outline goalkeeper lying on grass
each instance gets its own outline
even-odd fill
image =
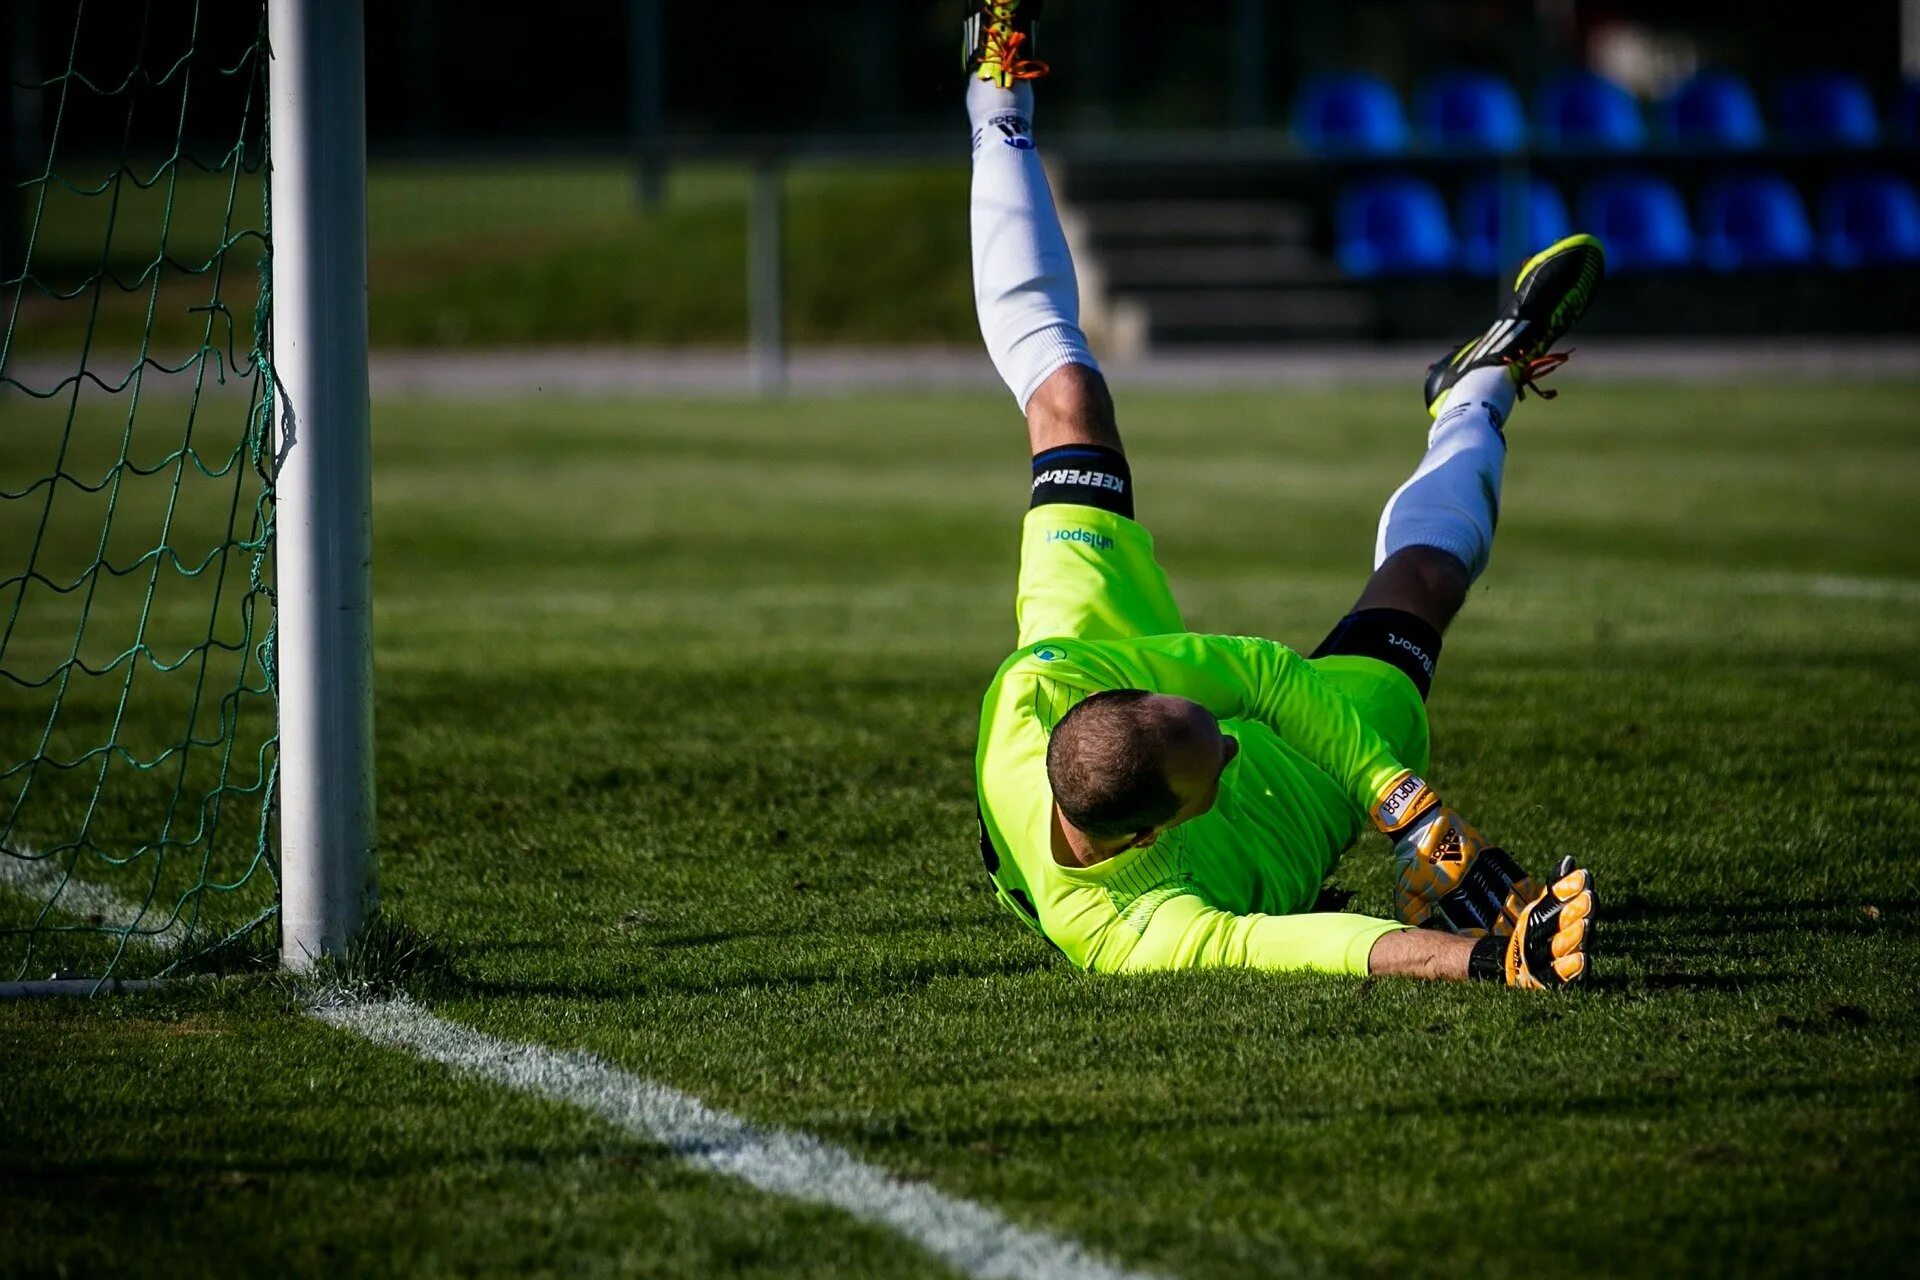
[[[1046,69],[1025,56],[1037,0],[970,7],[968,108],[973,128],[972,234],[978,317],[994,363],[1026,412],[1033,455],[1032,507],[1025,520],[1016,611],[1020,648],[999,670],[985,698],[977,757],[982,853],[1001,899],[1079,965],[1106,972],[1231,967],[1501,980],[1518,987],[1555,987],[1584,977],[1594,898],[1589,873],[1563,860],[1544,889],[1435,796],[1419,776],[1428,768],[1427,694],[1444,631],[1489,560],[1506,444],[1501,430],[1522,388],[1564,358],[1547,354],[1587,307],[1604,267],[1600,243],[1577,235],[1538,254],[1522,271],[1507,311],[1486,333],[1433,366],[1425,390],[1432,423],[1426,459],[1388,502],[1379,526],[1375,571],[1351,612],[1309,659],[1267,640],[1187,632],[1145,528],[1133,520],[1133,484],[1106,387],[1079,329],[1076,275],[1031,134],[1032,84]],[[1311,910],[1326,873],[1369,820],[1396,842],[1396,922]]]

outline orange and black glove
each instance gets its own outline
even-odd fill
[[[1595,904],[1591,873],[1577,868],[1569,856],[1556,867],[1549,888],[1527,907],[1519,926],[1510,938],[1486,937],[1476,944],[1469,961],[1469,977],[1503,981],[1510,987],[1535,990],[1562,987],[1582,980],[1590,967],[1588,952]]]
[[[1513,934],[1523,910],[1541,894],[1538,886],[1504,849],[1492,845],[1455,811],[1442,805],[1425,783],[1410,773],[1400,779],[1376,809],[1375,820],[1394,841],[1397,870],[1395,898],[1396,918],[1403,924],[1440,929],[1470,937]]]

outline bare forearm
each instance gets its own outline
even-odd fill
[[[1370,976],[1402,976],[1430,980],[1467,981],[1469,960],[1474,947],[1473,939],[1427,929],[1406,929],[1382,935],[1369,953],[1368,970]]]

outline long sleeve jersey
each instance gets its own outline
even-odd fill
[[[1264,639],[1176,633],[1120,640],[1050,640],[1026,646],[1002,665],[985,697],[976,759],[983,854],[1002,900],[1082,967],[1106,971],[1204,967],[1246,967],[1364,973],[1373,943],[1398,925],[1347,913],[1310,913],[1324,876],[1361,829],[1365,816],[1408,768],[1424,768],[1424,760],[1403,762],[1339,689],[1292,649]],[[1132,687],[1191,699],[1213,712],[1242,748],[1225,772],[1213,811],[1162,834],[1158,842],[1088,867],[1063,865],[1054,855],[1053,801],[1045,764],[1049,734],[1068,709],[1091,692]]]

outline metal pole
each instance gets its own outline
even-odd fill
[[[7,83],[0,84],[0,283],[24,274],[25,246],[20,206],[23,193],[18,187],[19,175],[24,169],[25,140],[19,136],[15,121],[13,77],[11,67],[6,67]]]
[[[657,208],[665,197],[666,167],[658,146],[664,129],[664,95],[662,51],[662,10],[659,0],[629,0],[628,50],[629,58],[629,129],[633,153],[637,197],[644,208]]]
[[[900,113],[898,68],[903,65],[903,52],[900,48],[899,27],[902,6],[898,0],[864,0],[859,8],[853,37],[857,51],[856,84],[858,119],[862,127],[877,132],[897,128]]]
[[[1235,0],[1230,59],[1233,70],[1233,122],[1238,127],[1246,130],[1264,125],[1266,113],[1265,0]]]
[[[1074,14],[1076,36],[1074,55],[1077,81],[1084,86],[1078,96],[1076,118],[1081,127],[1089,130],[1110,131],[1114,128],[1111,87],[1116,6],[1109,4],[1075,5]]]
[[[784,327],[784,263],[783,256],[784,216],[784,176],[782,160],[767,156],[754,164],[749,204],[749,377],[755,392],[770,395],[782,393],[786,384],[786,357]]]
[[[35,0],[20,0],[9,7],[8,38],[10,56],[0,55],[0,131],[0,282],[24,275],[26,251],[26,228],[21,206],[28,194],[17,183],[45,163],[45,154],[35,155],[39,148],[39,111],[42,92],[21,86],[38,83],[38,32]]]
[[[293,969],[307,969],[322,955],[342,953],[377,902],[372,754],[370,413],[367,365],[364,38],[362,0],[269,0],[271,71],[272,364],[275,378],[277,640],[280,708],[282,963]]]
[[[413,0],[407,8],[407,47],[409,102],[407,134],[416,141],[429,144],[441,141],[444,134],[444,93],[439,77],[439,48],[444,28],[434,0]]]
[[[1529,150],[1524,147],[1510,154],[1500,163],[1498,183],[1497,247],[1500,260],[1496,267],[1495,291],[1497,304],[1504,306],[1510,293],[1511,273],[1540,246],[1531,245],[1531,168]]]
[[[1532,243],[1531,212],[1534,159],[1531,114],[1521,147],[1503,158],[1498,171],[1497,247],[1499,256],[1494,282],[1496,306],[1504,306],[1510,295],[1511,273],[1541,246]],[[1537,98],[1541,70],[1550,56],[1548,30],[1554,0],[1536,0],[1529,10],[1527,38],[1531,51],[1519,89],[1529,114]]]

